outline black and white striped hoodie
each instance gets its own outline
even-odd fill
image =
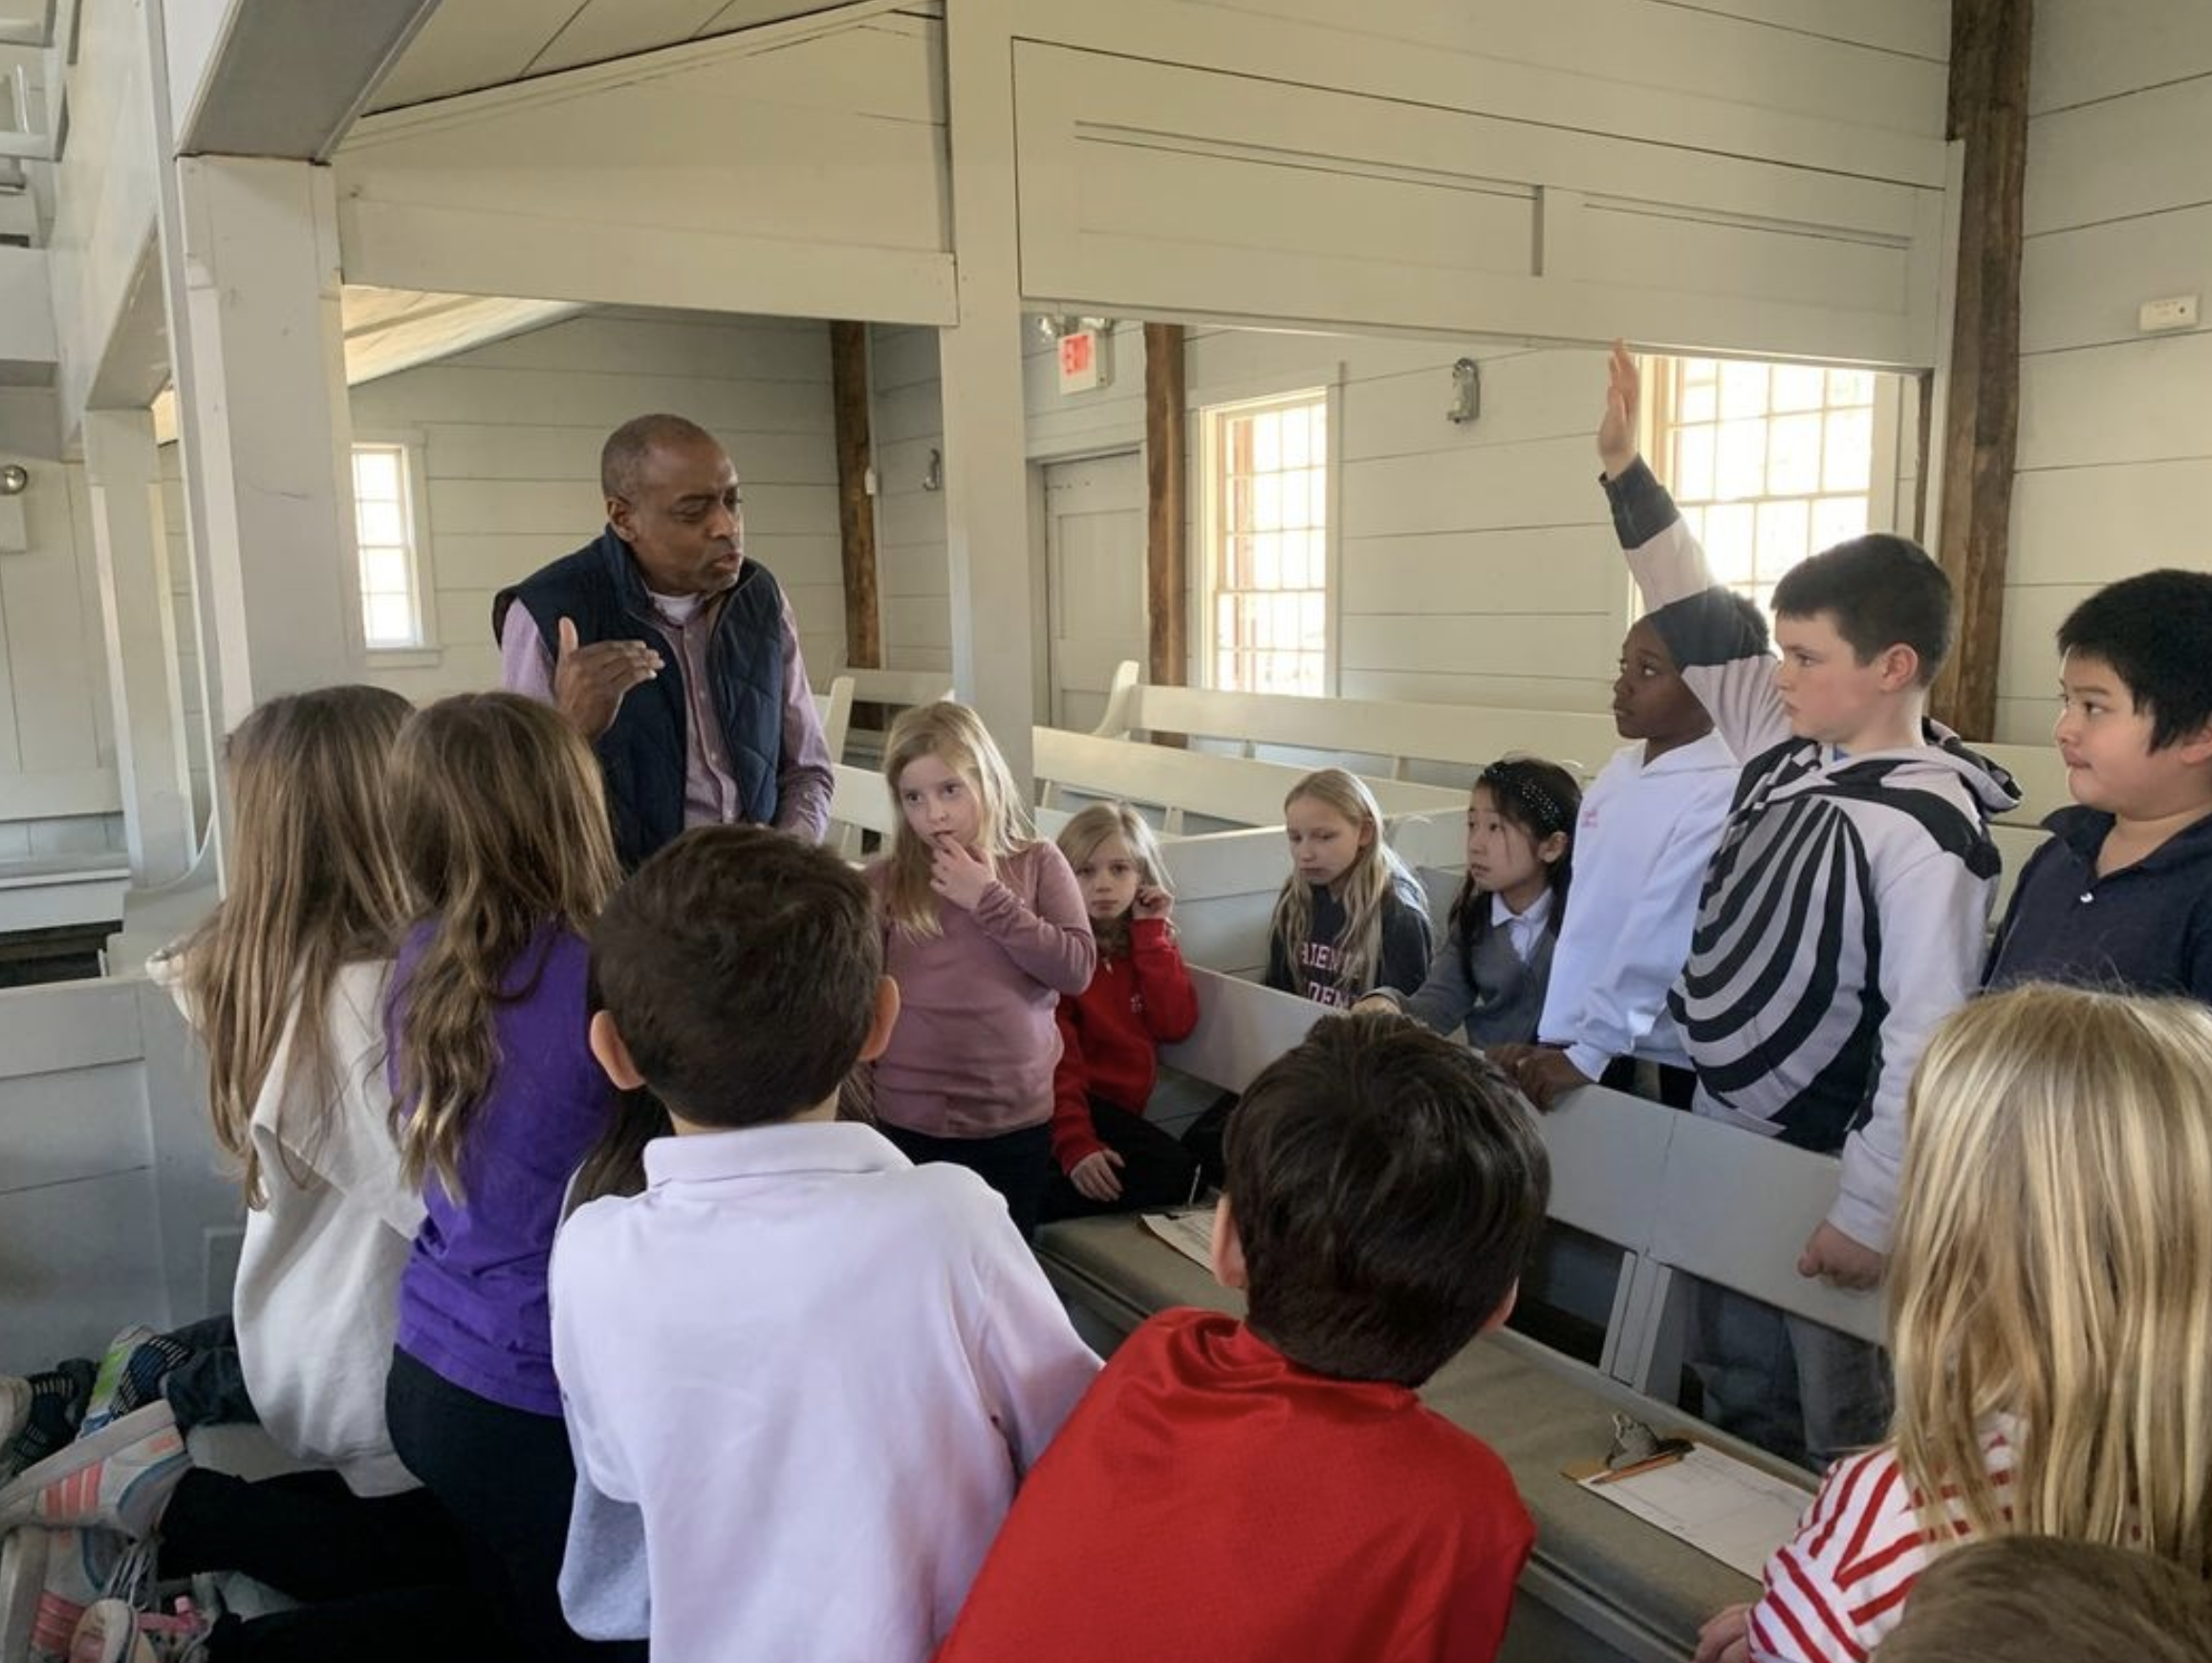
[[[1706,872],[1689,960],[1669,999],[1698,1075],[1697,1111],[1798,1146],[1842,1155],[1838,1199],[1828,1220],[1855,1241],[1886,1252],[1894,1219],[1907,1083],[1935,1026],[1975,991],[2001,862],[1985,823],[2020,802],[2010,777],[1931,722],[1922,746],[1846,756],[1825,743],[1793,737],[1773,681],[1775,659],[1763,653],[1679,667],[1744,767],[1722,840]],[[1665,490],[1640,461],[1606,485],[1617,532],[1648,610],[1714,586],[1703,553]]]

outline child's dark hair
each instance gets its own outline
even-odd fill
[[[1494,1064],[1395,1014],[1363,1014],[1322,1020],[1303,1042],[1255,1077],[1225,1131],[1226,1190],[1247,1266],[1249,1324],[1261,1338],[1305,1368],[1334,1377],[1418,1386],[1474,1337],[1504,1302],[1533,1251],[1551,1192],[1548,1155],[1526,1101]]]
[[[1486,765],[1472,788],[1488,790],[1502,817],[1529,836],[1537,847],[1554,833],[1565,833],[1569,844],[1557,860],[1549,863],[1547,882],[1553,902],[1545,927],[1555,936],[1563,923],[1572,877],[1572,841],[1581,808],[1581,789],[1572,774],[1555,764],[1533,758],[1507,758]],[[1470,876],[1464,879],[1448,913],[1447,925],[1470,965],[1474,950],[1491,927],[1491,912],[1485,893],[1477,890]]]
[[[1952,583],[1934,559],[1912,540],[1888,533],[1871,533],[1836,545],[1799,563],[1785,574],[1775,591],[1773,609],[1778,617],[1810,618],[1825,612],[1862,665],[1899,643],[1910,647],[1919,655],[1919,685],[1932,684],[1952,646]]]
[[[676,1114],[697,1124],[734,1129],[781,1120],[833,1096],[857,1061],[873,1023],[881,973],[880,931],[869,887],[857,872],[826,852],[763,827],[709,827],[690,831],[647,860],[608,903],[593,938],[592,968],[596,992],[650,1088]]]
[[[2060,625],[2056,640],[2062,654],[2080,653],[2105,661],[2125,683],[2136,708],[2155,717],[2150,748],[2159,749],[2201,732],[2212,717],[2212,574],[2163,568],[2107,585],[2077,606]]]

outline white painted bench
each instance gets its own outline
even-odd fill
[[[227,1307],[244,1216],[235,1178],[220,1171],[206,1125],[198,1047],[167,994],[140,976],[0,990],[0,1281],[6,1316],[0,1324],[0,1372],[29,1373],[67,1355],[98,1355],[117,1329],[132,1321],[162,1327]]]
[[[862,857],[862,833],[872,832],[887,839],[895,831],[900,818],[881,772],[840,762],[835,766],[835,781],[832,800],[830,823],[823,839],[824,846],[851,860]],[[1069,817],[1065,812],[1039,809],[1031,813],[1032,822],[1040,835],[1054,836]]]
[[[1065,808],[1067,798],[1116,799],[1160,810],[1168,833],[1182,832],[1188,814],[1234,826],[1280,828],[1286,795],[1311,769],[1295,765],[1196,752],[1040,726],[1033,729],[1033,767],[1041,805]],[[1464,817],[1466,800],[1464,789],[1372,777],[1367,781],[1387,819],[1414,813]]]
[[[899,708],[929,703],[954,697],[952,678],[943,672],[900,671],[846,666],[833,672],[833,688],[836,680],[852,682],[851,703]],[[834,760],[844,761],[849,750],[858,762],[871,763],[881,759],[884,729],[852,727],[849,718],[839,744],[831,746]]]
[[[0,861],[0,933],[70,927],[122,919],[124,896],[132,878],[127,855],[115,850],[46,857]]]
[[[1540,1123],[1553,1164],[1552,1220],[1608,1242],[1621,1257],[1604,1358],[1592,1370],[1512,1332],[1477,1340],[1422,1391],[1429,1405],[1485,1437],[1507,1461],[1539,1526],[1507,1658],[1677,1659],[1688,1655],[1697,1625],[1715,1609],[1756,1593],[1748,1580],[1582,1491],[1560,1474],[1562,1466],[1605,1453],[1611,1411],[1622,1408],[1660,1426],[1681,1423],[1681,1412],[1641,1390],[1681,1355],[1668,1328],[1680,1326],[1682,1278],[1700,1274],[1869,1338],[1878,1335],[1879,1302],[1794,1278],[1795,1252],[1833,1198],[1835,1162],[1596,1087],[1575,1094]],[[1039,1235],[1040,1259],[1089,1331],[1109,1345],[1154,1311],[1178,1303],[1239,1311],[1239,1300],[1128,1218],[1055,1223]],[[1321,1013],[1310,1004],[1204,970],[1194,970],[1202,1019],[1189,1040],[1161,1049],[1165,1067],[1212,1090],[1244,1090],[1265,1064],[1297,1042]],[[1803,1476],[1717,1433],[1709,1440],[1758,1465],[1809,1484]]]
[[[842,759],[849,728],[854,696],[854,680],[849,673],[834,677],[826,690],[813,694],[816,714],[822,727],[826,747],[834,763]]]

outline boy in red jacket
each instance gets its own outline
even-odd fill
[[[1158,1072],[1157,1047],[1185,1038],[1197,1025],[1197,998],[1176,941],[1162,859],[1151,830],[1133,809],[1118,802],[1094,804],[1073,816],[1056,838],[1081,890],[1098,947],[1098,964],[1084,993],[1060,997],[1055,1017],[1063,1049],[1055,1069],[1052,1140],[1056,1168],[1043,1204],[1042,1218],[1052,1219],[1182,1205],[1195,1199],[1200,1162],[1177,1139],[1143,1117]]]
[[[1499,1647],[1534,1529],[1504,1463],[1485,1443],[1422,1407],[1414,1390],[1471,1339],[1503,1322],[1545,1216],[1549,1163],[1527,1104],[1486,1060],[1395,1015],[1330,1019],[1253,1081],[1226,1133],[1227,1192],[1216,1217],[1212,1265],[1219,1281],[1247,1293],[1247,1321],[1193,1309],[1167,1310],[1139,1327],[1109,1361],[1022,1489],[936,1663],[1116,1663],[1173,1656],[1243,1663],[1488,1663]]]

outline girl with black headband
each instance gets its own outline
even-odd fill
[[[1470,1045],[1526,1044],[1534,1038],[1546,997],[1553,947],[1564,916],[1572,873],[1572,846],[1582,795],[1572,776],[1556,765],[1536,759],[1506,759],[1486,767],[1472,788],[1467,816],[1467,872],[1424,980],[1410,997],[1380,990],[1362,1004],[1401,1010],[1425,1026],[1447,1034],[1464,1026]]]

